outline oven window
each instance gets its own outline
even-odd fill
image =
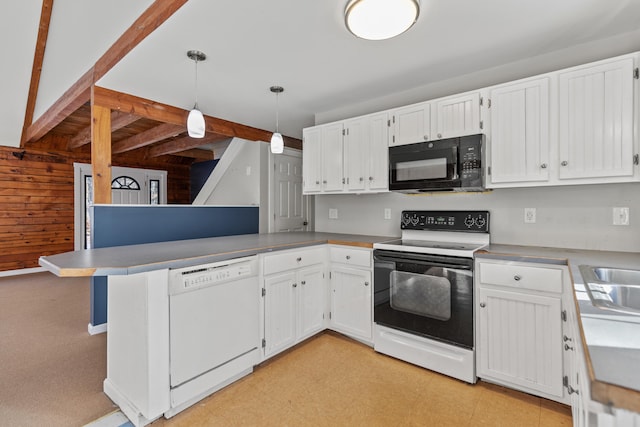
[[[429,270],[437,270],[432,273],[440,275],[418,274],[401,271],[392,271],[390,277],[390,304],[393,309],[405,312],[446,321],[451,318],[451,282],[444,276],[443,268],[433,267]]]
[[[395,166],[396,172],[396,181],[402,181],[420,180],[431,179],[440,179],[447,178],[447,158],[442,158],[428,159],[409,161],[397,162]]]

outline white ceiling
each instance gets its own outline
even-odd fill
[[[192,107],[194,100],[194,63],[186,57],[186,50],[197,49],[206,53],[209,59],[199,64],[198,104],[205,114],[264,129],[273,129],[275,125],[275,97],[268,88],[276,83],[286,89],[280,96],[280,132],[300,139],[303,127],[313,125],[316,116],[358,105],[365,112],[368,104],[373,112],[382,104],[371,101],[385,98],[393,105],[392,94],[411,92],[435,83],[518,62],[535,64],[538,72],[552,70],[556,64],[540,65],[531,59],[574,48],[581,52],[566,62],[599,59],[580,47],[600,46],[595,55],[617,54],[640,49],[640,0],[421,0],[422,12],[416,25],[406,33],[392,40],[373,42],[355,38],[344,27],[343,11],[347,0],[247,0],[190,0],[163,25],[137,47],[98,83],[103,86],[187,109]],[[148,0],[55,0],[36,117],[67,89],[152,1]],[[19,82],[20,96],[12,101],[23,115],[27,95],[24,83],[24,56],[30,68],[39,12],[39,0],[22,0],[8,4],[21,17],[37,11],[23,30],[12,29],[24,37],[17,39],[23,54],[20,74],[11,70],[10,76]],[[514,73],[491,72],[493,83],[527,75],[527,70]],[[3,51],[15,38],[2,25],[1,32]],[[0,139],[6,129],[21,121],[8,122],[3,113],[0,117]],[[607,39],[613,42],[598,45],[593,43]]]

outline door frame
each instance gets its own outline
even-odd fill
[[[275,166],[276,168],[275,157],[279,154],[273,154],[269,149],[268,154],[268,179],[269,191],[268,214],[268,232],[272,233],[276,232],[275,225],[275,207],[278,206],[279,200],[276,200],[277,192],[275,186]],[[315,229],[315,201],[313,196],[302,195],[303,209],[305,209],[307,220],[307,226],[305,227],[305,231],[311,231]],[[283,154],[295,157],[299,157],[302,161],[302,152],[301,150],[285,147]]]
[[[74,162],[74,250],[80,250],[84,249],[84,226],[86,219],[86,215],[84,203],[85,197],[85,191],[84,176],[92,175],[92,165],[83,163]],[[144,174],[145,178],[144,183],[139,183],[143,186],[143,190],[148,194],[149,182],[152,180],[158,180],[160,185],[159,204],[167,204],[167,171],[137,168],[119,167],[112,168],[112,179],[125,175]],[[150,203],[148,200],[146,204]]]

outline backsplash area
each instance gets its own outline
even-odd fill
[[[640,183],[627,183],[552,187],[498,189],[482,193],[431,193],[423,195],[409,195],[394,193],[363,195],[316,195],[315,206],[315,231],[396,236],[400,234],[399,218],[402,210],[490,210],[491,239],[493,243],[632,252],[640,252]],[[613,207],[629,207],[629,225],[613,225]],[[536,208],[536,223],[524,223],[524,208]],[[329,219],[329,209],[336,209],[338,219]],[[384,219],[385,209],[391,209],[391,220]]]

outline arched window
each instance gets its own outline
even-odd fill
[[[112,180],[111,189],[136,190],[140,190],[140,186],[138,182],[134,179],[130,177],[126,176],[121,176]]]

